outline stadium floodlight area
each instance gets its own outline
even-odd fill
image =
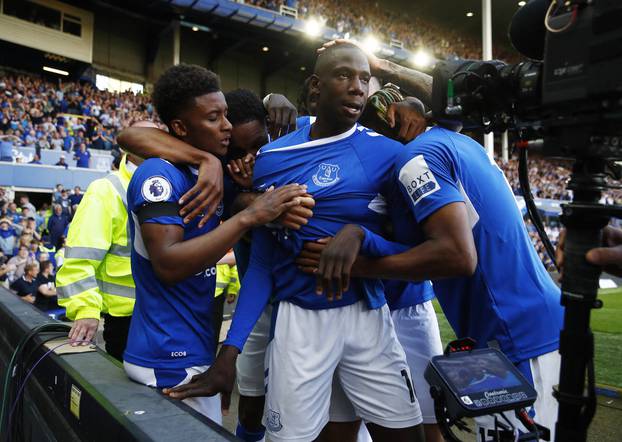
[[[432,56],[428,52],[423,49],[418,50],[413,57],[413,64],[418,67],[424,68],[432,65],[434,60]]]
[[[227,0],[171,0],[168,4],[200,14],[212,15],[240,22],[261,28],[284,33],[301,38],[309,38],[309,20],[294,19],[290,14],[282,14],[277,11],[268,10],[250,5],[243,4]],[[411,51],[398,47],[391,47],[389,42],[377,42],[378,48],[374,51],[397,63],[409,63],[413,56]],[[341,38],[349,38],[350,36],[339,32],[331,27],[323,25],[320,31],[312,31],[316,38],[325,41]]]

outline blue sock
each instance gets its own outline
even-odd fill
[[[264,437],[265,433],[265,428],[262,426],[260,431],[252,432],[245,429],[239,421],[236,430],[236,436],[240,438],[246,442],[255,442],[259,441]]]

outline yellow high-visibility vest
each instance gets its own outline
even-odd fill
[[[66,316],[73,320],[88,318],[100,319],[100,313],[107,313],[113,316],[128,316],[132,315],[135,299],[135,286],[131,271],[131,250],[126,193],[132,174],[126,167],[127,158],[123,157],[119,171],[92,182],[87,189],[70,225],[65,248],[64,261],[56,276],[56,283],[59,305],[66,308]]]
[[[226,264],[220,264],[216,266],[217,272],[215,295],[217,297],[223,294],[238,294],[240,289],[240,283],[236,266],[230,266]]]

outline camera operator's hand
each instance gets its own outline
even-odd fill
[[[391,103],[387,110],[387,119],[391,128],[394,128],[398,123],[399,129],[398,139],[404,143],[408,143],[424,132],[427,126],[428,122],[424,114],[424,105],[419,99],[412,97],[406,97],[403,101],[396,103]]]
[[[603,229],[603,243],[604,247],[592,249],[586,253],[586,257],[587,261],[595,265],[602,267],[604,271],[613,275],[622,277],[622,229],[621,229],[608,226]]]

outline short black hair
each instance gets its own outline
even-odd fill
[[[236,125],[253,121],[259,121],[265,124],[266,111],[260,98],[250,90],[246,89],[236,89],[225,94],[225,99],[228,107],[227,118],[232,125]]]
[[[338,57],[337,53],[342,50],[356,50],[360,51],[364,53],[362,49],[358,46],[352,43],[348,42],[344,42],[326,48],[317,56],[316,61],[314,68],[314,74],[319,75],[323,73],[327,66],[332,64]]]
[[[165,71],[155,83],[152,98],[154,106],[162,121],[167,125],[174,119],[175,119],[184,108],[191,105],[191,101],[198,97],[211,93],[220,91],[220,84],[219,77],[214,73],[200,66],[194,65],[180,64],[171,67]]]

